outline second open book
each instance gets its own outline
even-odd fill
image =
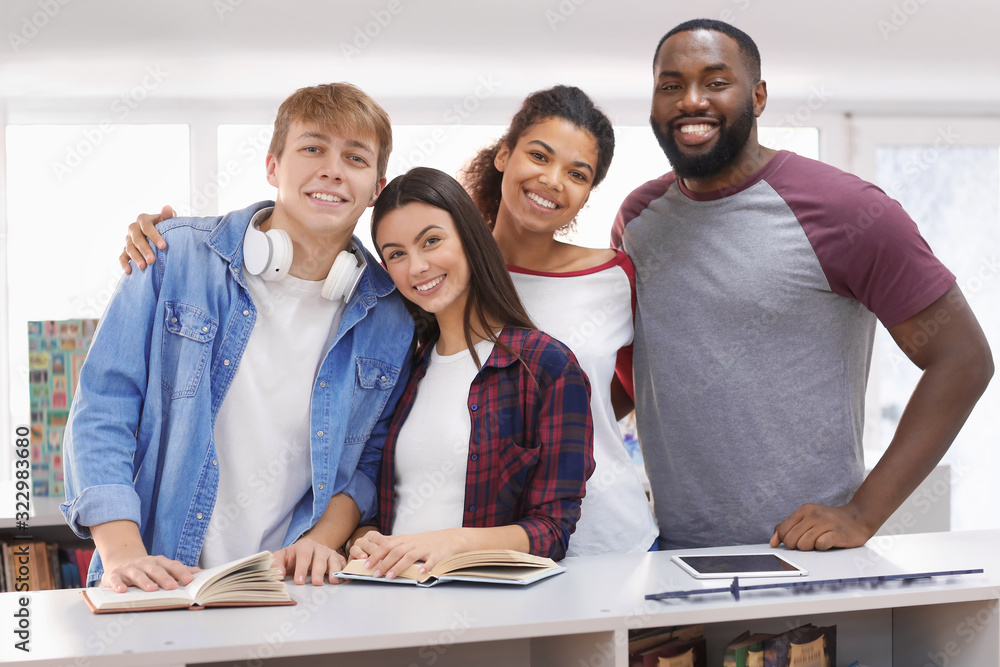
[[[430,572],[419,573],[419,564],[414,564],[392,579],[373,577],[373,570],[364,568],[364,560],[351,560],[344,569],[335,575],[343,578],[415,585],[426,587],[450,581],[458,581],[514,585],[527,585],[562,572],[566,570],[551,559],[511,550],[477,550],[454,555],[439,562]]]

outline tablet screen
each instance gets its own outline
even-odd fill
[[[707,578],[742,576],[794,576],[807,574],[801,568],[775,554],[762,553],[758,554],[728,554],[693,556],[678,556],[674,557],[683,567],[696,577],[709,577]]]

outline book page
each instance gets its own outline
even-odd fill
[[[276,579],[270,566],[274,556],[266,551],[196,573],[191,583],[173,590],[160,589],[150,592],[130,586],[125,593],[118,593],[104,587],[87,588],[87,596],[98,609],[118,609],[153,606],[173,606],[198,604],[203,605],[210,602],[227,601],[239,602],[248,601],[278,601],[288,599],[283,582]]]
[[[547,568],[535,567],[528,567],[508,566],[504,565],[502,566],[488,566],[461,568],[453,570],[450,574],[465,577],[478,577],[494,579],[511,580],[524,580],[535,576]],[[450,575],[442,575],[446,577]]]
[[[422,561],[418,561],[402,572],[397,574],[395,578],[424,582],[433,575],[430,573],[421,574],[418,567],[424,563]],[[346,574],[374,577],[374,568],[369,569],[364,567],[364,559],[356,559],[348,562],[347,564],[341,571]],[[379,581],[385,578],[380,576]]]
[[[148,592],[136,587],[129,587],[125,593],[118,593],[108,588],[102,586],[86,588],[86,594],[97,609],[125,609],[138,607],[161,606],[188,606],[193,602],[186,590],[182,588],[175,590],[159,590]]]
[[[829,663],[825,650],[826,636],[821,636],[816,639],[806,644],[799,644],[791,643],[789,652],[790,664],[791,667],[832,667]]]
[[[665,657],[660,657],[658,660],[658,667],[695,667],[695,655],[694,648],[692,648],[682,654],[677,656]]]
[[[548,558],[511,550],[479,550],[458,554],[443,560],[434,567],[431,574],[439,576],[453,572],[459,569],[477,566],[512,565],[543,567],[557,567],[556,563]]]
[[[289,599],[283,581],[278,580],[276,570],[272,568],[273,556],[268,550],[249,557],[207,570],[195,576],[195,580],[187,586],[195,603],[201,605],[217,602],[277,601]]]
[[[510,550],[480,550],[455,555],[442,561],[429,572],[421,574],[418,569],[423,563],[419,561],[396,575],[397,579],[411,580],[424,583],[433,578],[442,579],[450,579],[456,576],[497,580],[518,581],[528,580],[545,571],[561,569],[555,562],[547,558]],[[375,568],[365,569],[363,560],[357,559],[348,562],[341,572],[347,574],[372,577]]]

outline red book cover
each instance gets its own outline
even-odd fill
[[[93,554],[93,550],[83,549],[72,549],[72,555],[76,562],[80,576],[82,585],[85,589],[87,586],[87,576],[91,559]]]
[[[85,549],[83,554],[84,562],[84,577],[86,577],[86,574],[89,570],[90,565],[95,552],[95,549]]]

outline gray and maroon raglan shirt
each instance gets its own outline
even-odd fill
[[[623,203],[612,232],[612,245],[624,249],[635,263],[637,283],[634,372],[637,424],[664,548],[760,543],[769,540],[774,527],[804,502],[844,505],[861,483],[864,468],[862,444],[865,391],[877,317],[887,328],[901,323],[936,301],[956,279],[934,256],[909,216],[876,186],[822,163],[782,150],[756,174],[738,185],[715,193],[692,193],[671,172],[636,189]]]

